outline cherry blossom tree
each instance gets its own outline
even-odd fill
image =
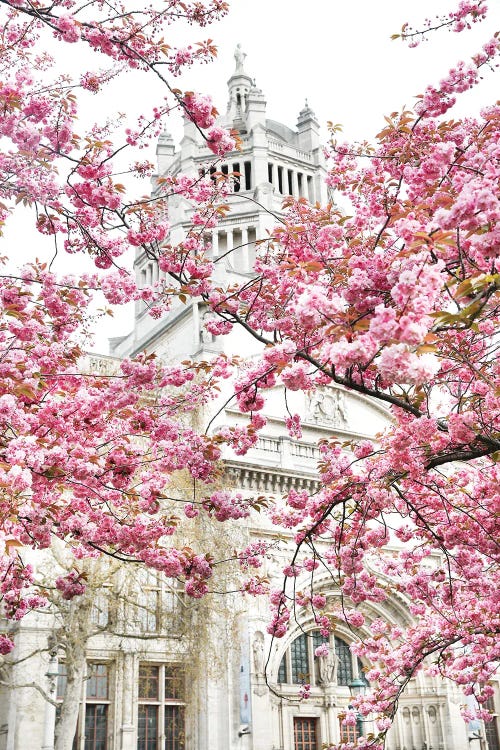
[[[293,490],[269,511],[273,524],[295,530],[296,549],[286,569],[283,588],[270,594],[275,613],[268,632],[275,638],[282,637],[298,604],[311,614],[326,637],[338,619],[347,622],[360,639],[354,649],[374,667],[367,672],[372,692],[353,704],[362,715],[375,714],[379,735],[358,742],[359,747],[382,743],[396,710],[399,696],[420,669],[452,679],[477,700],[479,717],[488,718],[480,708],[492,694],[491,678],[497,672],[500,652],[498,608],[498,535],[500,434],[498,342],[499,288],[498,250],[500,109],[497,103],[464,120],[451,120],[446,116],[459,94],[477,85],[484,70],[496,67],[500,43],[495,33],[469,63],[458,63],[439,84],[427,87],[414,109],[391,115],[374,143],[350,144],[339,141],[339,128],[332,126],[327,183],[337,196],[339,205],[312,206],[305,200],[288,199],[284,221],[260,247],[252,279],[223,293],[218,287],[203,296],[220,319],[210,325],[213,333],[224,334],[237,324],[263,343],[262,357],[249,363],[236,382],[235,396],[240,410],[250,417],[248,432],[226,430],[225,437],[239,453],[255,443],[257,431],[265,425],[266,392],[280,384],[290,391],[310,391],[333,383],[385,403],[390,411],[393,425],[375,440],[341,445],[335,438],[319,444],[321,489],[313,495]],[[431,32],[447,27],[459,33],[487,16],[486,3],[464,1],[447,17],[428,22],[422,32],[403,27],[402,36],[412,44]],[[365,617],[365,604],[383,602],[393,593],[405,597],[414,620],[406,629]],[[326,568],[344,597],[336,612],[316,580]],[[287,424],[291,437],[301,437],[300,416],[288,413]],[[344,721],[357,721],[354,710]]]
[[[2,258],[0,339],[2,348],[0,384],[2,523],[1,591],[6,615],[17,618],[43,602],[33,586],[33,571],[18,552],[20,545],[41,549],[49,547],[54,536],[67,541],[78,558],[106,553],[120,560],[138,560],[170,576],[185,578],[187,593],[200,598],[213,569],[206,550],[177,549],[172,539],[178,522],[176,514],[164,512],[168,480],[174,473],[186,470],[193,480],[212,481],[221,473],[217,465],[220,452],[216,442],[190,427],[191,415],[213,396],[217,379],[227,377],[230,365],[222,356],[211,362],[164,367],[148,356],[121,363],[112,373],[85,364],[84,351],[95,312],[89,309],[97,292],[111,303],[151,299],[152,289],[139,291],[124,265],[118,265],[122,255],[147,242],[153,249],[166,238],[169,226],[165,214],[165,201],[174,191],[200,202],[215,191],[212,181],[166,180],[154,201],[117,181],[116,172],[148,179],[154,166],[146,160],[137,161],[138,150],[159,133],[167,114],[178,108],[195,122],[215,154],[234,147],[232,136],[214,125],[216,113],[209,97],[176,89],[172,83],[183,67],[209,60],[216,52],[211,40],[180,49],[165,41],[172,23],[179,20],[203,27],[226,12],[227,4],[218,0],[188,3],[174,1],[145,7],[122,4],[56,2],[49,6],[36,2],[15,0],[1,3],[2,33],[0,40],[2,74],[0,131],[4,148],[0,160],[0,223],[8,224],[19,205],[30,208],[38,232],[54,237],[55,251],[85,254],[93,260],[96,271],[58,278],[50,267],[35,260],[14,273]],[[81,107],[119,76],[136,74],[160,81],[162,100],[149,116],[140,116],[136,127],[125,127],[120,117],[97,124],[81,136],[74,131]],[[76,569],[54,581],[62,596],[68,599],[85,591],[85,579]],[[102,66],[95,72],[63,73],[64,53],[71,45],[80,51],[75,60]],[[184,270],[191,268],[195,289],[208,273],[185,261]],[[4,654],[13,647],[10,638],[0,636],[0,649]],[[163,308],[168,309],[168,293],[163,291]]]
[[[281,590],[270,592],[274,615],[268,631],[276,638],[284,636],[295,603],[311,611],[325,636],[340,617],[360,636],[356,652],[374,666],[368,673],[372,691],[355,705],[362,714],[376,712],[379,736],[358,742],[359,748],[382,742],[407,682],[422,668],[456,681],[482,705],[488,699],[499,656],[498,567],[499,456],[498,255],[500,107],[496,104],[462,121],[447,116],[458,95],[478,84],[483,71],[496,66],[500,42],[495,34],[469,63],[458,63],[439,84],[427,87],[414,109],[391,115],[374,143],[344,144],[333,125],[327,181],[340,203],[322,206],[289,199],[281,224],[260,247],[251,281],[225,289],[212,278],[213,266],[205,253],[205,232],[224,212],[225,182],[179,176],[160,178],[154,197],[138,197],[115,178],[123,159],[158,134],[165,116],[174,108],[183,110],[203,133],[215,156],[235,148],[236,137],[217,127],[210,98],[174,88],[170,81],[184,65],[212,56],[212,43],[177,50],[164,39],[170,23],[180,16],[202,26],[226,10],[225,2],[166,3],[159,9],[57,1],[49,7],[27,0],[3,0],[1,135],[13,145],[0,159],[3,222],[18,201],[34,208],[37,228],[71,253],[88,253],[98,270],[81,278],[56,279],[49,268],[34,264],[2,280],[2,480],[5,547],[2,594],[13,617],[39,602],[29,591],[31,570],[20,565],[15,545],[47,546],[53,534],[74,545],[76,556],[105,552],[121,559],[133,558],[186,581],[188,594],[204,595],[213,562],[201,552],[164,545],[179,521],[161,514],[167,476],[180,469],[205,482],[216,477],[220,441],[245,453],[263,426],[266,391],[278,384],[289,390],[307,392],[332,383],[371,397],[389,407],[393,425],[376,441],[340,446],[334,439],[320,444],[320,490],[313,495],[295,491],[268,509],[273,523],[295,530],[296,546]],[[149,357],[123,362],[114,377],[83,372],[80,366],[86,306],[97,288],[113,303],[146,300],[157,317],[168,309],[172,298],[201,297],[216,315],[206,326],[219,336],[239,325],[263,344],[261,358],[242,368],[234,388],[239,410],[249,415],[248,427],[229,428],[211,437],[198,434],[183,417],[213,396],[215,379],[230,375],[226,360],[165,368]],[[103,122],[81,138],[74,132],[78,88],[99,94],[111,80],[132,70],[162,81],[166,100],[117,139],[121,122]],[[50,80],[54,59],[38,45],[47,32],[54,43],[80,45],[110,62],[108,68],[70,80],[66,75]],[[460,0],[454,11],[416,31],[404,26],[401,35],[412,45],[445,27],[460,32],[488,17],[484,0]],[[135,247],[142,247],[169,276],[158,288],[139,290],[118,260]],[[383,601],[393,590],[409,600],[414,623],[404,631],[380,620],[365,622],[363,603]],[[249,503],[227,491],[216,490],[199,503],[186,504],[185,515],[207,512],[221,521],[248,516]],[[168,245],[167,200],[176,191],[196,203],[192,230],[178,247]],[[325,566],[350,605],[334,612],[314,580]],[[83,590],[84,581],[71,573],[55,583],[68,598]],[[258,544],[240,552],[243,568],[257,567],[266,546]],[[125,171],[148,176],[152,165],[132,157]],[[242,585],[251,594],[264,592],[266,583],[254,575]],[[311,590],[295,595],[294,580],[307,573]],[[287,414],[290,435],[300,437],[300,416]],[[4,636],[0,648],[12,647]]]

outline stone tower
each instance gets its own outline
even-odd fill
[[[325,170],[318,121],[306,102],[298,117],[296,129],[266,117],[266,98],[245,68],[245,55],[238,46],[235,53],[235,69],[228,81],[228,97],[226,113],[218,119],[217,124],[237,131],[242,143],[242,148],[227,155],[217,168],[221,173],[239,175],[233,182],[233,191],[229,198],[230,212],[211,233],[210,240],[214,260],[222,258],[216,265],[217,273],[227,278],[245,276],[251,273],[255,256],[255,242],[274,226],[285,196],[303,197],[312,202],[326,202]],[[154,321],[143,306],[137,304],[134,329],[127,337],[111,341],[112,353],[118,356],[133,354],[143,350],[165,353],[165,334],[169,339],[169,350],[173,353],[173,338],[177,339],[181,349],[175,351],[175,355],[194,356],[204,344],[214,349],[212,340],[203,340],[200,323],[203,311],[198,309],[197,303],[192,303],[190,309],[176,309],[165,319]],[[183,137],[177,150],[170,135],[164,132],[160,137],[157,148],[158,176],[181,173],[191,176],[207,173],[215,159],[194,124],[185,117]],[[187,200],[175,196],[169,200],[168,212],[171,229],[170,241],[174,244],[182,239],[194,209]],[[135,262],[135,273],[140,286],[154,284],[160,276],[155,263],[139,249]],[[186,342],[186,326],[191,331]],[[222,340],[216,347],[224,347]],[[176,318],[181,313],[182,321]]]

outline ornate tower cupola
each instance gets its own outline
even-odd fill
[[[299,147],[305,150],[311,151],[319,147],[320,143],[319,131],[320,127],[315,114],[309,106],[306,98],[304,107],[299,114],[297,122],[297,128],[299,139]]]
[[[266,98],[262,91],[256,86],[255,81],[253,81],[247,99],[247,127],[249,131],[253,129],[255,125],[259,124],[265,127],[266,115]]]
[[[248,94],[252,86],[252,78],[244,71],[244,62],[247,55],[242,51],[240,43],[238,44],[234,54],[236,65],[234,72],[228,81],[229,100],[228,101],[227,116],[230,121],[242,121],[245,117],[247,109],[247,102]]]

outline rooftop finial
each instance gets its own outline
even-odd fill
[[[235,73],[243,72],[243,68],[245,59],[247,55],[242,50],[241,45],[242,44],[238,43],[234,53],[234,57],[236,62],[236,66]]]

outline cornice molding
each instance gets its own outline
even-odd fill
[[[316,492],[320,486],[320,482],[315,476],[307,475],[301,472],[296,472],[278,467],[264,467],[260,465],[247,463],[239,463],[235,461],[225,461],[225,474],[229,483],[243,490],[253,490],[278,494],[285,494],[292,488],[299,490],[303,489],[311,493]]]

